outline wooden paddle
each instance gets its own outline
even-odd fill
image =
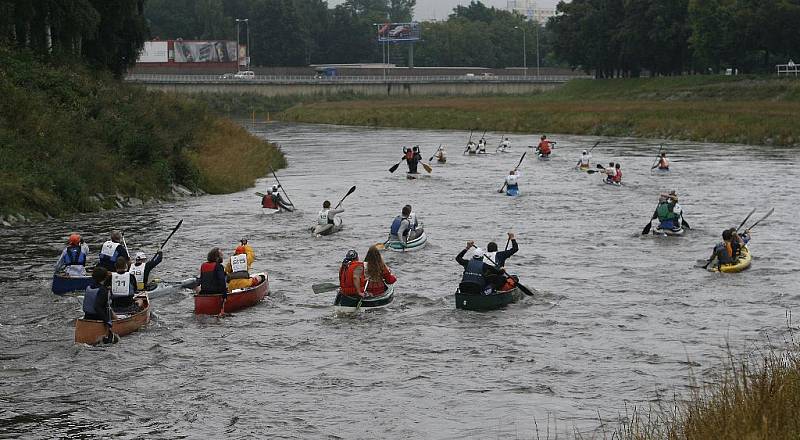
[[[274,177],[279,186],[279,188],[283,191],[287,198],[287,200],[290,204],[294,206],[294,205],[290,198],[283,187],[278,179],[276,174],[273,168],[269,165],[270,170],[271,170]]]
[[[424,162],[420,162],[420,163],[423,167],[429,174],[432,172],[432,166]]]
[[[336,206],[334,209],[338,209],[346,198],[356,190],[356,186],[355,185],[350,188],[350,189],[340,201]]]
[[[528,151],[524,152],[522,156],[514,170],[515,171],[519,168],[527,153],[527,152]],[[500,190],[498,190],[498,193],[502,193],[507,185],[507,182],[504,182],[504,183]]]
[[[312,285],[312,289],[315,294],[323,293],[333,291],[339,289],[339,285],[332,283],[320,283]]]
[[[523,285],[518,281],[516,281],[515,284],[525,295],[530,296],[534,296],[534,293],[530,289]],[[490,258],[484,254],[484,257],[488,259],[501,273],[505,274],[507,278],[511,276],[502,268],[497,267],[497,264]],[[471,247],[475,247],[474,245]]]

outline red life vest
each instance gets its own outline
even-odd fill
[[[408,149],[405,154],[405,159],[407,160],[411,160],[414,158],[414,154],[413,150],[409,149]]]
[[[620,183],[622,179],[622,173],[621,169],[617,169],[615,174],[612,179],[614,181],[612,182]]]
[[[354,286],[354,271],[359,267],[362,269],[361,288],[362,293],[366,285],[366,275],[364,271],[364,264],[360,261],[354,261],[349,263],[346,267],[341,267],[339,275],[340,287],[341,293],[348,296],[358,296],[358,292]]]
[[[549,141],[543,140],[545,141],[541,141],[538,147],[541,154],[549,154],[551,153],[551,149]]]
[[[262,208],[274,209],[278,209],[278,207],[274,202],[271,196],[272,195],[266,194],[262,199]]]

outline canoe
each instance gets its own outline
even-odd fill
[[[446,163],[447,160],[446,157],[444,158],[438,158],[437,161],[439,163]]]
[[[538,161],[539,160],[543,161],[547,161],[551,160],[551,155],[549,155],[545,156],[541,154],[537,154]]]
[[[603,184],[607,186],[618,187],[620,187],[624,185],[622,182],[617,183],[615,182],[610,182],[605,179],[602,180]]]
[[[227,295],[224,308],[225,313],[230,313],[255,305],[266,297],[269,292],[269,282],[268,275],[264,273],[251,275],[256,276],[263,275],[265,278],[263,282],[256,286],[244,289],[238,289],[234,290]],[[195,305],[194,310],[194,314],[211,315],[218,315],[222,309],[222,294],[208,295],[202,295],[194,294],[194,301]]]
[[[385,244],[385,249],[387,249],[398,252],[406,252],[415,251],[420,249],[424,246],[427,241],[427,237],[425,231],[420,236],[415,239],[411,241],[407,242],[405,246],[399,241],[390,241]]]
[[[125,316],[121,315],[116,319],[112,321],[112,331],[118,336],[122,337],[134,332],[147,325],[150,319],[151,309],[148,294],[144,293],[136,297],[144,299],[144,307],[138,312],[134,314]],[[107,330],[104,321],[92,320],[80,318],[76,320],[75,329],[75,343],[82,343],[93,345],[100,343],[107,334]]]
[[[350,315],[369,310],[375,310],[384,308],[390,304],[394,298],[394,285],[388,285],[387,291],[383,294],[376,297],[367,297],[363,298],[347,296],[337,293],[334,303],[334,310],[337,315]]]
[[[713,272],[734,273],[741,272],[750,267],[752,262],[752,256],[749,250],[749,246],[744,246],[741,251],[741,255],[737,261],[733,263],[729,264],[725,264],[721,265],[721,268],[718,268],[716,264],[709,265],[709,269]]]
[[[680,236],[684,235],[685,231],[683,227],[680,227],[677,231],[670,228],[664,229],[663,230],[660,226],[653,229],[652,232],[654,235],[673,236]]]
[[[506,189],[506,195],[509,196],[519,196],[520,193],[518,188],[510,188],[510,187]]]
[[[420,173],[406,173],[406,177],[408,180],[412,180],[416,179],[420,177]]]
[[[318,225],[312,228],[313,235],[317,237],[330,235],[335,233],[339,231],[343,228],[343,223],[342,218],[338,217],[334,217],[334,224]]]
[[[67,275],[63,273],[58,273],[53,275],[51,290],[55,295],[63,295],[72,292],[83,292],[91,283],[92,278],[88,274],[87,276],[73,277]]]
[[[516,286],[512,289],[507,291],[500,291],[490,295],[468,294],[461,293],[457,288],[455,295],[456,309],[478,311],[487,311],[502,308],[509,304],[517,302],[522,297],[522,293]]]

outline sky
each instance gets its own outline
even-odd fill
[[[455,6],[460,5],[468,5],[471,0],[417,0],[417,4],[415,10],[415,20],[444,19],[450,14]],[[486,5],[504,9],[507,5],[507,0],[481,0]],[[537,7],[550,8],[554,8],[559,0],[540,0]],[[343,0],[328,0],[329,6],[334,6],[343,2]]]

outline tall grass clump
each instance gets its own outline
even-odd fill
[[[49,64],[32,55],[0,46],[0,130],[0,173],[0,213],[33,213],[55,215],[98,209],[106,198],[92,196],[117,194],[144,199],[159,197],[176,184],[212,192],[229,192],[246,188],[266,172],[268,164],[278,167],[285,164],[278,150],[214,115],[201,103],[191,102],[179,96],[147,91],[140,87],[119,82],[106,73],[92,70],[81,64]],[[219,171],[223,161],[242,164],[234,179]]]

